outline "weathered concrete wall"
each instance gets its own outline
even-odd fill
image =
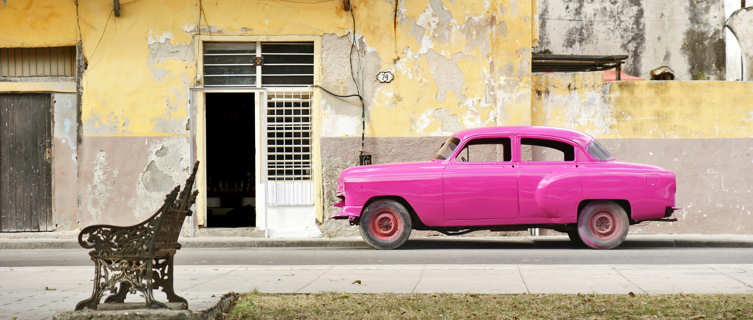
[[[78,191],[77,187],[78,169],[78,145],[77,141],[78,133],[78,118],[77,97],[76,93],[56,93],[52,95],[53,111],[53,120],[54,124],[52,142],[53,147],[52,162],[53,203],[52,207],[53,211],[52,217],[57,229],[64,230],[75,229],[78,225]]]
[[[81,145],[79,178],[80,202],[79,222],[81,226],[97,223],[104,223],[120,225],[128,225],[143,220],[155,212],[164,200],[164,196],[177,185],[183,183],[189,174],[190,162],[189,137],[87,137]]]
[[[323,160],[324,174],[323,181],[325,205],[324,215],[327,219],[340,209],[331,205],[337,202],[336,194],[337,182],[340,173],[346,168],[358,165],[358,152],[361,143],[360,138],[352,137],[328,137],[321,140],[321,151],[324,156]],[[365,143],[370,154],[372,154],[374,163],[387,163],[425,161],[430,160],[446,138],[445,136],[430,136],[426,137],[395,137],[367,138]],[[326,234],[342,236],[358,234],[358,229],[352,227],[340,220],[332,220],[326,219],[320,228]]]
[[[740,177],[751,161],[749,141],[753,135],[753,88],[744,83],[700,82],[601,83],[601,73],[531,77],[530,54],[533,41],[533,4],[516,1],[456,1],[420,0],[398,2],[397,15],[392,1],[353,1],[357,30],[357,78],[364,80],[361,90],[365,98],[366,151],[374,155],[375,163],[428,159],[446,135],[463,128],[494,125],[537,124],[575,128],[605,139],[618,157],[633,161],[659,164],[678,172],[683,222],[643,231],[690,232],[738,232],[736,222],[747,222],[751,187]],[[190,88],[197,85],[197,35],[250,36],[303,35],[320,37],[319,85],[342,94],[355,93],[348,61],[352,18],[341,2],[203,1],[204,14],[199,17],[198,2],[189,4],[184,1],[122,1],[121,17],[112,16],[112,2],[95,0],[68,2],[48,0],[8,0],[0,4],[0,46],[49,46],[81,42],[88,66],[83,75],[81,110],[72,110],[70,84],[43,91],[63,91],[55,106],[55,220],[63,230],[95,223],[130,224],[151,215],[169,189],[184,180],[188,172],[196,139],[191,132]],[[687,4],[642,0],[617,4],[578,0],[569,7],[541,0],[539,18],[559,18],[540,21],[542,48],[565,48],[577,54],[588,48],[607,48],[600,53],[640,52],[631,67],[643,76],[656,64],[669,64],[683,79],[699,72],[715,77],[725,71],[717,58],[716,12],[721,12],[716,2],[695,0]],[[329,217],[336,179],[342,168],[355,164],[360,146],[361,107],[357,99],[340,99],[318,92],[313,106],[316,113],[321,162],[316,168],[324,177],[316,183],[325,185],[317,203]],[[31,90],[40,84],[1,83],[0,90]],[[393,71],[394,82],[382,85],[374,79],[377,71]],[[701,225],[711,212],[724,219]],[[571,43],[556,37],[554,32],[573,35]],[[289,19],[291,12],[305,12],[305,19]],[[75,143],[79,131],[77,111],[81,113],[81,143]],[[707,184],[711,193],[687,187]],[[589,19],[604,22],[581,29]],[[719,147],[719,153],[702,152],[714,147]],[[598,44],[619,42],[614,48]],[[643,34],[645,39],[631,37]]]
[[[530,124],[530,56],[532,36],[531,5],[508,0],[485,3],[473,1],[433,1],[400,1],[395,38],[390,43],[373,45],[367,35],[360,50],[364,60],[366,115],[366,141],[363,149],[374,156],[373,163],[428,160],[447,135],[464,128],[498,125]],[[323,117],[321,147],[322,161],[324,218],[328,218],[334,211],[336,181],[342,169],[357,164],[360,147],[361,107],[357,99],[342,99],[324,95],[321,101]],[[346,64],[350,42],[349,38],[327,33],[322,39],[322,85],[342,93],[354,93],[355,88],[350,80],[350,67]],[[373,75],[382,69],[395,73],[395,81],[387,84],[378,83]],[[324,232],[343,234],[335,231],[344,226],[341,221],[324,221]],[[376,20],[380,14],[370,13]],[[391,35],[393,30],[384,30]]]
[[[534,75],[533,124],[571,128],[588,133],[599,139],[618,160],[656,165],[675,172],[678,180],[677,205],[683,209],[677,215],[680,221],[673,223],[649,223],[633,228],[634,232],[661,233],[746,233],[753,224],[753,180],[750,171],[753,159],[753,82],[695,81],[691,82],[673,81],[602,82],[600,73]]]
[[[191,132],[190,87],[201,86],[197,81],[198,36],[271,36],[302,35],[320,37],[318,84],[342,95],[355,93],[348,60],[352,37],[351,12],[343,10],[342,2],[268,1],[203,1],[199,11],[199,1],[121,1],[121,17],[113,16],[111,1],[8,0],[0,2],[0,47],[31,47],[82,44],[82,54],[88,64],[81,79],[80,142],[67,149],[56,148],[55,158],[77,156],[59,166],[78,170],[59,169],[70,189],[55,188],[68,193],[56,195],[56,207],[76,208],[57,215],[66,230],[94,223],[130,224],[152,213],[170,187],[182,182],[187,173],[196,139]],[[530,123],[530,55],[533,38],[532,3],[509,0],[485,1],[418,0],[414,1],[393,1],[353,1],[357,33],[354,63],[364,99],[367,142],[365,149],[375,154],[377,163],[402,159],[403,150],[392,146],[382,150],[382,140],[424,136],[441,137],[462,128],[491,125]],[[339,99],[320,92],[315,97],[317,139],[323,138],[321,157],[328,160],[314,168],[328,177],[339,175],[338,169],[355,162],[360,145],[361,107],[357,99]],[[330,138],[348,139],[332,158],[326,141]],[[387,85],[374,80],[378,71],[393,71],[395,80]],[[319,196],[317,205],[327,209],[332,202]],[[301,13],[302,19],[290,19],[291,13]],[[331,180],[314,181],[331,187]],[[0,90],[9,86],[0,83]]]
[[[461,128],[508,123],[525,123],[529,121],[531,22],[531,7],[514,1],[496,1],[487,6],[481,1],[452,2],[434,0],[400,2],[395,29],[380,30],[389,36],[360,35],[359,48],[363,63],[364,86],[363,90],[367,109],[367,135],[375,137],[402,137],[447,134]],[[350,41],[346,35],[325,34],[322,43],[322,86],[346,93],[355,92],[347,62]],[[324,95],[321,107],[323,114],[323,136],[359,136],[361,129],[361,110],[357,99],[344,100]],[[396,80],[387,84],[378,83],[374,77],[377,71],[392,71]],[[368,17],[376,19],[387,14],[394,8],[377,6],[368,11]]]
[[[745,70],[742,79],[745,81],[753,81],[753,7],[749,7],[735,11],[731,16],[730,16],[726,23],[729,28],[737,39],[744,57],[743,65]]]
[[[626,54],[630,56],[625,67],[626,72],[648,79],[650,70],[666,64],[675,71],[678,80],[703,79],[725,79],[724,11],[723,2],[714,0],[677,0],[665,1],[643,0],[600,1],[586,0],[537,0],[540,38],[537,51],[548,50],[557,54]]]

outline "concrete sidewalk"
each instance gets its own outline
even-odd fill
[[[493,293],[502,294],[525,293],[591,293],[624,294],[631,292],[638,294],[685,293],[753,293],[753,264],[738,265],[421,265],[253,266],[176,266],[176,293],[187,298],[192,310],[203,309],[217,302],[223,294],[231,291],[246,292],[256,290],[273,293],[311,293],[332,291],[358,293]],[[0,268],[0,319],[46,319],[59,312],[71,310],[77,302],[87,297],[91,292],[92,267],[22,267],[18,268]],[[128,301],[138,302],[139,298],[134,294]],[[157,299],[165,300],[161,293],[157,293]]]
[[[273,247],[341,247],[345,248],[362,247],[368,247],[366,243],[359,237],[318,238],[296,239],[269,239],[258,237],[215,237],[202,236],[198,237],[183,237],[178,241],[186,248]],[[753,235],[725,234],[718,235],[698,234],[661,234],[657,235],[635,234],[629,234],[626,244],[633,247],[726,247],[753,248]],[[69,232],[56,232],[52,233],[0,233],[0,249],[76,249],[80,247],[77,241],[77,233]],[[412,237],[410,241],[416,245],[428,245],[445,242],[472,243],[506,242],[522,245],[534,245],[551,241],[560,241],[568,238],[564,235],[553,236],[497,237],[448,237],[444,236],[432,237]]]

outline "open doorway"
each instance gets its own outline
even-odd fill
[[[255,124],[255,93],[206,93],[206,154],[207,182],[207,227],[255,227],[256,217],[255,199],[256,195],[255,170],[256,131]]]

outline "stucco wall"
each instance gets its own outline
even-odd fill
[[[355,93],[347,58],[351,42],[351,13],[343,9],[342,2],[260,1],[147,1],[121,0],[121,17],[113,16],[111,1],[8,0],[0,2],[0,47],[35,47],[82,44],[82,53],[87,65],[81,79],[80,125],[75,126],[81,137],[71,161],[78,172],[65,178],[75,179],[75,189],[57,203],[73,205],[75,214],[65,213],[65,230],[96,223],[132,224],[155,210],[168,188],[183,181],[194,155],[196,139],[191,132],[190,88],[197,85],[198,36],[271,36],[300,35],[320,37],[319,85],[341,94]],[[402,149],[378,147],[406,138],[424,136],[442,136],[462,128],[491,125],[530,123],[530,55],[533,36],[532,4],[518,1],[464,1],[414,0],[397,2],[389,1],[351,1],[356,22],[358,59],[353,58],[363,83],[362,92],[366,102],[366,150],[372,152],[379,163],[401,158]],[[321,171],[326,178],[316,182],[328,186],[337,169],[354,162],[360,149],[361,109],[357,99],[342,99],[317,93],[313,111],[317,112],[324,160],[313,169]],[[378,71],[392,71],[396,79],[390,84],[379,84],[374,78]],[[330,154],[326,144],[337,139],[348,140]],[[318,194],[320,207],[329,207],[330,200]],[[20,84],[29,91],[35,84]],[[68,157],[68,153],[56,153],[55,157]]]
[[[672,82],[601,83],[601,73],[539,76],[530,74],[530,54],[534,39],[533,4],[513,0],[487,1],[412,0],[395,2],[389,1],[353,1],[360,64],[353,58],[362,76],[366,126],[365,151],[373,154],[375,163],[428,159],[445,135],[464,128],[495,125],[536,124],[575,128],[604,139],[618,158],[661,165],[678,172],[682,223],[638,229],[647,232],[743,232],[737,227],[749,221],[751,187],[742,174],[751,161],[750,139],[753,135],[753,89],[748,83]],[[0,82],[2,91],[65,91],[55,106],[55,218],[63,230],[98,223],[130,224],[144,218],[156,208],[167,191],[186,177],[195,149],[190,88],[197,85],[197,40],[200,35],[245,36],[307,35],[319,38],[319,85],[341,94],[355,93],[347,58],[350,45],[351,16],[339,2],[267,1],[203,1],[201,16],[198,1],[121,1],[121,17],[112,15],[112,2],[93,0],[67,1],[45,0],[8,0],[0,3],[0,47],[73,45],[80,41],[87,66],[83,71],[80,110],[75,110],[75,87],[67,82],[63,90],[56,84]],[[541,48],[561,46],[573,52],[553,50],[558,53],[580,53],[605,41],[621,43],[607,51],[586,53],[641,53],[632,68],[643,76],[655,65],[667,63],[687,79],[703,56],[702,72],[708,75],[724,74],[716,58],[716,2],[697,1],[672,7],[673,2],[629,1],[617,7],[608,3],[577,1],[569,8],[561,8],[551,0],[539,1],[539,18],[562,14],[559,24],[541,20]],[[360,144],[361,108],[357,99],[341,99],[319,92],[314,103],[321,160],[314,169],[321,172],[323,189],[317,203],[327,217],[331,214],[335,180],[341,169],[356,163]],[[374,80],[377,71],[393,71],[396,79],[384,85]],[[705,49],[684,51],[683,44],[699,37]],[[590,17],[605,22],[582,30],[582,20]],[[568,46],[554,34],[575,35]],[[342,227],[325,220],[324,231]],[[695,38],[686,34],[686,29],[702,32]],[[723,219],[707,221],[713,214]],[[645,33],[645,40],[631,38]]]
[[[722,0],[676,0],[664,1],[642,0],[600,1],[576,0],[537,0],[540,40],[537,51],[548,50],[556,54],[626,54],[630,56],[625,67],[625,72],[648,79],[650,70],[663,65],[671,67],[676,73],[677,79],[685,80],[696,79],[725,79],[724,9]]]
[[[657,165],[677,173],[677,205],[683,209],[676,216],[681,220],[674,223],[649,223],[633,228],[631,232],[690,233],[747,233],[753,223],[753,185],[749,169],[753,163],[753,82],[685,81],[602,82],[600,73],[566,74],[534,75],[533,124],[571,128],[588,133],[599,139],[619,161],[636,162]]]
[[[530,66],[532,11],[530,4],[522,4],[517,1],[500,1],[488,3],[472,1],[434,1],[401,1],[397,23],[397,34],[392,43],[384,44],[388,50],[378,47],[372,48],[367,35],[365,56],[366,84],[366,140],[364,150],[373,155],[374,163],[426,160],[430,158],[445,136],[463,128],[530,123]],[[344,226],[342,222],[326,220],[334,211],[336,180],[342,169],[357,164],[360,147],[361,110],[356,98],[349,101],[323,95],[322,104],[323,119],[321,147],[323,180],[324,232],[335,233]],[[347,61],[348,39],[334,35],[324,35],[323,40],[322,86],[342,88],[340,92],[353,93],[355,89],[350,81],[349,68],[340,61]],[[376,82],[373,76],[380,69],[395,72],[395,81],[386,85]],[[386,30],[388,36],[394,30]]]
[[[52,195],[53,201],[52,207],[53,211],[52,216],[55,229],[68,230],[76,228],[78,224],[78,198],[79,194],[77,186],[78,172],[78,128],[77,95],[73,93],[56,93],[52,95],[53,111],[52,117],[54,124],[52,136],[53,152],[52,156],[53,162],[52,173],[53,177],[52,182],[53,191]]]

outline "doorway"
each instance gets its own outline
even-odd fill
[[[256,112],[255,93],[243,92],[245,93],[206,93],[206,150],[207,214],[206,227],[215,228],[255,227],[256,223],[256,165],[256,129],[255,122]]]
[[[51,157],[52,153],[51,134],[52,107],[50,94],[25,94],[0,94],[0,231],[7,232],[30,231],[49,231],[53,226],[51,217],[52,207]]]

